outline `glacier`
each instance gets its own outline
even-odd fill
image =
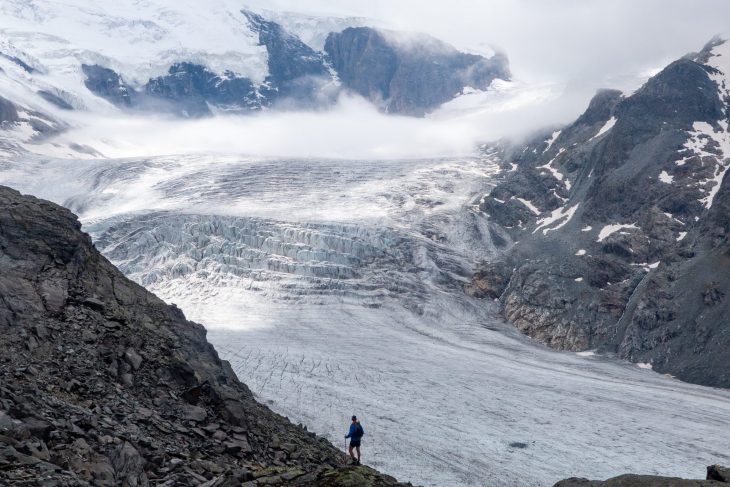
[[[471,298],[462,291],[477,261],[493,259],[509,241],[474,207],[500,176],[498,152],[484,152],[481,156],[418,160],[318,160],[199,155],[76,161],[39,157],[0,161],[0,183],[61,203],[78,213],[98,248],[128,275],[206,326],[209,339],[259,399],[276,411],[341,445],[350,414],[358,414],[366,428],[362,456],[366,463],[404,480],[431,486],[546,486],[571,475],[605,478],[628,471],[690,477],[700,476],[706,464],[729,461],[726,432],[730,426],[730,392],[687,384],[640,367],[595,354],[558,352],[534,343],[501,320],[495,303]]]

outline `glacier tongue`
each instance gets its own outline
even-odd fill
[[[210,340],[257,396],[279,412],[340,444],[351,413],[362,418],[367,432],[362,448],[365,462],[413,483],[436,486],[465,485],[545,486],[572,475],[604,478],[628,471],[691,477],[707,463],[728,462],[726,432],[730,426],[730,392],[685,384],[638,367],[601,357],[552,351],[533,343],[499,320],[494,303],[472,299],[461,291],[476,261],[496,255],[489,224],[472,207],[487,193],[497,172],[496,157],[426,161],[308,161],[199,156],[69,162],[45,159],[0,162],[0,182],[66,204],[79,213],[99,248],[127,274],[208,327]]]

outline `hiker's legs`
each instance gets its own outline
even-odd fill
[[[350,457],[354,460],[355,458],[353,451],[354,446],[351,444],[350,443],[349,449],[349,453]]]
[[[358,464],[360,461],[360,447],[359,445],[355,447],[357,454],[357,458]]]

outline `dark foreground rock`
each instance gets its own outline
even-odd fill
[[[167,304],[126,278],[96,250],[71,211],[0,186],[0,485],[55,486],[147,486],[336,485],[391,486],[399,483],[366,467],[344,467],[345,456],[326,441],[256,402],[250,390],[238,380],[227,362],[221,361],[205,337],[204,327],[186,320],[180,310]]]
[[[707,476],[706,480],[693,480],[669,477],[665,477],[629,474],[616,477],[603,481],[590,480],[582,478],[570,478],[556,483],[554,487],[699,487],[724,486],[730,484],[730,469],[715,465],[707,467]]]

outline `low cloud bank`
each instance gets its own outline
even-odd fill
[[[367,159],[424,158],[473,154],[479,144],[505,137],[518,137],[545,126],[569,121],[584,107],[590,97],[590,93],[580,93],[555,85],[528,87],[505,82],[491,91],[473,93],[457,98],[429,117],[422,119],[382,114],[363,98],[346,95],[330,110],[314,112],[266,112],[242,116],[221,115],[207,119],[185,120],[136,115],[106,117],[78,114],[72,123],[77,127],[61,135],[54,143],[63,145],[78,144],[89,146],[109,158],[152,156],[191,153],[222,153],[272,157]]]

